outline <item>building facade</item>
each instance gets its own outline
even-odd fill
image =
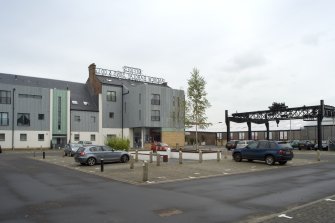
[[[104,144],[107,138],[116,137],[128,138],[132,147],[148,147],[153,141],[159,141],[171,144],[184,144],[184,112],[183,107],[184,91],[173,89],[161,78],[150,77],[142,74],[140,69],[124,67],[122,71],[115,71],[98,68],[92,63],[89,67],[89,75],[86,84],[8,74],[0,74],[0,144],[2,148],[56,148],[64,146],[67,142],[74,142],[83,140],[90,141],[95,144]]]

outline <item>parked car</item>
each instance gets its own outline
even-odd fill
[[[227,142],[226,147],[228,150],[235,149],[238,142],[238,140],[231,140]]]
[[[327,151],[328,151],[328,141],[327,140],[323,140],[322,143],[322,150]],[[317,150],[318,148],[318,144],[317,142],[314,146],[314,149]]]
[[[281,165],[287,164],[287,161],[292,160],[293,156],[294,156],[292,147],[289,143],[283,142],[263,140],[258,141],[254,141],[247,146],[248,147],[235,149],[232,154],[233,158],[236,162],[240,162],[244,159],[247,159],[249,161],[258,160],[265,161],[269,165],[273,165],[276,161]]]
[[[64,152],[65,156],[73,156],[75,153],[82,145],[77,143],[68,143],[70,144],[66,144],[64,148]]]
[[[170,150],[170,146],[169,148],[168,144],[159,142],[157,143],[152,143],[151,148],[151,149],[153,152],[160,151],[166,151]]]
[[[298,140],[293,140],[290,142],[291,146],[295,149],[298,149],[299,147],[299,145],[300,141]]]
[[[75,161],[83,165],[88,164],[86,165],[92,166],[96,164],[101,162],[101,158],[102,159],[106,162],[120,162],[124,163],[128,162],[130,158],[130,154],[128,152],[115,150],[108,146],[88,145],[90,146],[83,146],[78,149],[74,156]]]
[[[300,149],[298,150],[305,149],[309,149],[307,150],[314,149],[315,144],[311,141],[309,140],[300,140],[298,148]]]
[[[250,143],[254,141],[255,140],[239,140],[236,145],[236,148],[243,148],[250,144]]]

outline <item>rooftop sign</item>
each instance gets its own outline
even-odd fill
[[[96,74],[100,75],[129,80],[144,82],[146,83],[161,84],[165,83],[165,80],[162,78],[153,77],[149,76],[143,75],[141,70],[142,69],[125,66],[123,68],[123,72],[119,71],[110,70],[101,68],[96,68]]]

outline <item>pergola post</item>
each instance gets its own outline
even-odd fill
[[[230,121],[228,115],[228,110],[225,110],[225,121],[227,128],[227,142],[230,141]]]
[[[248,140],[252,140],[252,136],[251,127],[251,122],[249,121],[247,122],[248,128]]]
[[[266,139],[269,140],[269,122],[267,122],[265,123],[266,129],[266,135],[267,133]]]
[[[324,114],[324,102],[322,99],[320,102],[320,114],[318,114],[317,119],[317,136],[318,150],[321,150],[322,148],[322,121]]]

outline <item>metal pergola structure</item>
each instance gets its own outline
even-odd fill
[[[269,107],[269,110],[251,112],[237,113],[233,113],[231,117],[228,116],[228,110],[225,110],[225,120],[227,127],[227,141],[231,140],[230,139],[230,122],[242,123],[246,122],[248,126],[248,139],[251,140],[252,139],[251,128],[251,123],[260,124],[265,124],[266,128],[267,136],[268,141],[269,139],[269,121],[276,121],[277,124],[282,120],[302,119],[305,121],[317,121],[317,131],[318,145],[318,149],[321,150],[322,146],[322,133],[321,122],[324,117],[335,117],[335,107],[327,105],[324,105],[324,101],[320,100],[320,105],[312,106],[306,106],[291,108],[289,108],[283,104],[273,103],[273,106]]]

